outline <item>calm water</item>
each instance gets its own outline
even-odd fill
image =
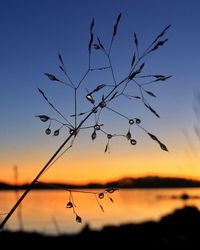
[[[107,198],[100,200],[101,204],[104,208],[105,212],[103,213],[96,200],[94,195],[78,193],[74,193],[73,196],[76,207],[77,214],[82,217],[82,224],[77,223],[72,209],[67,209],[66,204],[69,198],[69,194],[64,191],[32,191],[25,199],[21,207],[24,231],[37,231],[49,234],[66,233],[74,233],[79,231],[87,224],[94,229],[99,229],[106,225],[115,225],[132,222],[136,223],[148,220],[159,220],[160,217],[173,211],[174,209],[183,207],[185,205],[196,205],[200,210],[200,199],[190,199],[186,201],[179,199],[171,199],[170,196],[175,195],[179,196],[185,192],[192,196],[200,196],[200,188],[188,188],[186,189],[146,189],[118,190],[110,196],[114,199],[114,204]],[[0,213],[4,213],[8,211],[16,199],[16,193],[12,191],[0,192]],[[18,209],[8,223],[6,228],[13,230],[19,230]],[[166,198],[159,198],[159,196],[163,196]]]

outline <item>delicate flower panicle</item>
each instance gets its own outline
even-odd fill
[[[94,35],[94,30],[95,22],[93,18],[90,27],[90,39],[88,48],[89,52],[89,61],[88,68],[86,72],[78,83],[73,82],[66,71],[63,57],[58,53],[58,57],[61,64],[60,68],[67,81],[59,80],[54,74],[46,73],[45,74],[51,81],[65,83],[66,87],[71,87],[74,94],[74,114],[69,115],[74,118],[74,122],[70,121],[62,115],[48,99],[42,90],[38,90],[53,109],[57,111],[59,115],[68,123],[57,120],[45,115],[40,115],[36,116],[43,122],[54,121],[61,124],[60,128],[56,129],[53,133],[54,136],[58,136],[62,127],[67,127],[71,135],[77,127],[77,126],[81,129],[89,129],[94,128],[91,137],[94,141],[97,137],[97,130],[108,137],[106,138],[110,140],[116,136],[121,136],[130,140],[131,145],[136,145],[136,141],[135,138],[131,138],[132,134],[130,125],[137,126],[149,135],[150,134],[147,130],[140,126],[141,122],[141,118],[130,118],[126,115],[110,107],[111,101],[120,97],[131,99],[140,99],[143,103],[145,107],[157,117],[160,118],[160,116],[156,110],[151,106],[147,100],[147,96],[156,97],[154,93],[146,88],[146,86],[155,83],[162,82],[170,78],[172,76],[165,76],[161,74],[150,74],[144,75],[143,70],[145,67],[145,58],[150,54],[165,44],[169,40],[167,39],[161,40],[171,25],[168,25],[152,42],[143,53],[140,53],[138,36],[134,32],[134,38],[135,50],[132,59],[129,73],[125,78],[120,81],[117,81],[111,59],[111,51],[114,40],[117,34],[120,21],[122,16],[120,12],[117,18],[112,34],[110,43],[107,51],[105,45],[102,44],[99,37]],[[77,95],[77,90],[83,85],[85,80],[89,73],[96,70],[110,70],[113,79],[113,83],[106,84],[106,83],[97,84],[95,88],[91,91],[87,90],[86,99],[92,106],[91,110],[78,112]],[[112,112],[128,121],[129,125],[128,133],[117,134],[104,131],[101,128],[98,124],[101,121],[102,111],[106,109]],[[95,68],[91,67],[91,56],[93,52],[92,48],[104,54],[107,59],[107,66]],[[80,119],[79,127],[77,124],[79,117],[84,116],[94,116],[94,125],[82,127],[82,122]],[[130,93],[130,88],[128,92],[126,87],[135,85],[139,88],[140,96],[135,96]],[[167,147],[157,139],[150,138],[158,142],[162,150],[168,151]],[[108,140],[104,152],[110,152],[109,141]],[[45,131],[47,135],[51,134],[50,123],[48,127]],[[109,88],[111,88],[110,92],[104,92]],[[101,98],[100,100],[97,94],[100,94]],[[82,121],[85,123],[87,119]]]
[[[61,127],[57,128],[53,133],[54,136],[58,136],[62,127],[67,127],[70,134],[76,137],[80,129],[92,129],[91,138],[94,141],[97,137],[99,133],[107,137],[107,142],[104,151],[106,153],[110,153],[110,141],[117,136],[125,137],[134,147],[137,143],[137,140],[131,135],[136,134],[131,131],[136,127],[142,129],[153,140],[157,142],[162,150],[168,151],[167,147],[154,135],[141,126],[141,119],[137,117],[130,117],[117,110],[110,107],[111,101],[120,97],[123,97],[131,100],[138,99],[142,101],[145,107],[157,117],[160,118],[160,116],[150,104],[147,100],[147,96],[156,98],[156,96],[153,92],[146,88],[148,85],[164,81],[172,77],[159,74],[153,74],[143,75],[143,69],[146,68],[144,58],[166,43],[169,39],[160,40],[171,26],[169,25],[160,33],[143,53],[140,53],[139,42],[136,33],[134,33],[134,38],[135,50],[132,59],[129,74],[123,79],[117,82],[114,72],[114,70],[111,59],[111,49],[118,30],[119,24],[121,17],[121,12],[118,16],[116,21],[108,51],[105,46],[101,42],[98,36],[95,42],[94,28],[95,22],[93,18],[90,28],[90,39],[88,48],[89,52],[89,61],[88,68],[86,72],[78,83],[73,82],[66,71],[63,58],[60,53],[58,56],[61,64],[60,68],[66,77],[66,81],[60,80],[52,74],[46,72],[45,74],[51,81],[64,83],[68,88],[70,87],[74,93],[74,114],[68,116],[74,118],[74,122],[63,116],[47,98],[43,91],[38,90],[49,104],[65,121],[58,120],[45,115],[38,115],[37,117],[43,122],[51,121],[50,123],[45,131],[46,135],[50,135],[51,131],[50,127],[52,122],[60,123]],[[84,81],[90,72],[99,71],[110,70],[112,76],[113,82],[108,84],[104,83],[98,84],[90,92],[88,89],[85,98],[91,106],[91,110],[85,111],[79,110],[77,102],[77,91],[84,83]],[[106,123],[100,124],[103,110],[108,110],[127,121],[128,125],[128,131],[121,134],[106,132],[102,127]],[[93,68],[91,65],[91,56],[93,49],[100,53],[103,53],[106,57],[108,66]],[[98,193],[94,193],[101,210],[104,211],[103,206],[99,203],[99,199],[103,199],[106,194],[113,203],[113,199],[107,195],[113,193],[115,189],[109,189],[104,192]],[[70,189],[70,195],[66,207],[68,208],[72,208],[78,223],[82,222],[81,217],[76,212],[73,200],[72,192]],[[128,90],[127,92],[127,87],[135,85],[139,88],[140,96],[136,96]],[[94,116],[94,124],[91,124],[82,126],[90,116]],[[78,117],[87,116],[83,120]],[[104,91],[110,88],[109,93]]]
[[[113,68],[113,64],[111,58],[111,54],[114,41],[116,39],[122,15],[120,13],[117,18],[114,26],[109,45],[103,44],[101,40],[94,32],[95,22],[93,18],[90,27],[90,37],[88,45],[88,68],[79,81],[75,82],[67,71],[63,57],[59,52],[58,57],[60,70],[64,77],[58,77],[51,73],[44,73],[47,78],[53,83],[61,86],[65,86],[74,98],[72,104],[69,104],[73,109],[67,117],[62,114],[57,107],[53,104],[42,90],[38,89],[39,92],[44,99],[58,115],[59,119],[42,114],[36,116],[42,122],[46,124],[45,133],[47,136],[53,135],[55,138],[64,133],[67,128],[67,137],[57,150],[47,162],[16,203],[0,224],[0,230],[5,224],[22,201],[44,173],[66,152],[71,148],[80,131],[84,129],[92,129],[91,138],[93,141],[101,134],[106,137],[107,142],[104,151],[106,153],[110,153],[110,141],[119,136],[125,139],[131,145],[135,146],[139,140],[135,138],[136,134],[132,132],[136,126],[145,133],[165,151],[168,151],[167,147],[154,135],[143,127],[141,118],[134,117],[134,114],[125,114],[114,108],[110,105],[114,100],[119,102],[123,107],[123,99],[134,100],[139,100],[155,117],[160,118],[160,115],[150,103],[148,98],[156,98],[156,95],[148,88],[154,84],[162,83],[172,77],[153,72],[153,73],[144,74],[144,69],[147,73],[147,65],[145,61],[146,57],[153,53],[167,43],[168,39],[164,37],[171,25],[167,25],[142,53],[141,51],[140,42],[136,33],[133,33],[133,39],[134,49],[130,64],[130,68],[127,73],[122,79],[118,80],[115,74],[116,69]],[[86,92],[83,97],[89,106],[88,110],[81,110],[77,101],[81,99],[79,88],[87,84],[86,80],[89,74],[94,73],[97,71],[102,71],[110,72],[113,81],[104,83],[98,81],[95,87],[91,90],[87,90],[87,86],[85,86]],[[114,114],[124,119],[127,128],[118,135],[113,131],[106,131],[105,127],[105,122],[102,122],[102,115],[105,110]],[[94,67],[91,58],[96,53],[101,53],[105,56],[106,60],[105,64],[99,67]],[[111,189],[100,193],[93,193],[102,211],[105,211],[99,201],[106,195],[112,203],[113,199],[109,196],[115,189]],[[70,191],[70,198],[66,206],[68,208],[72,208],[76,217],[76,222],[81,223],[82,219],[76,212],[73,200],[72,191]],[[136,86],[139,90],[140,95],[135,95],[131,88]],[[93,123],[89,118],[93,118]],[[86,124],[89,120],[91,124]]]

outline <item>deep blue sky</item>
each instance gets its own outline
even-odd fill
[[[182,130],[191,128],[195,118],[192,111],[193,94],[199,87],[200,79],[199,70],[200,52],[199,48],[200,40],[199,24],[200,20],[200,2],[196,0],[173,0],[163,1],[159,0],[119,1],[66,1],[62,0],[14,1],[0,0],[0,7],[0,109],[1,119],[0,132],[1,164],[4,171],[13,164],[26,165],[31,157],[37,157],[37,153],[41,152],[47,148],[55,149],[58,141],[53,144],[43,133],[45,126],[38,121],[34,116],[38,114],[51,114],[51,110],[38,93],[37,88],[43,89],[54,102],[63,112],[72,113],[68,98],[70,99],[71,93],[64,90],[63,86],[57,86],[46,78],[42,72],[49,72],[61,76],[59,72],[57,54],[61,53],[65,60],[69,72],[73,79],[78,80],[87,68],[87,50],[89,38],[89,26],[93,17],[95,18],[95,31],[106,45],[109,41],[117,15],[121,12],[122,16],[118,33],[114,44],[112,57],[114,62],[116,76],[120,79],[128,69],[132,55],[133,43],[133,32],[137,33],[141,47],[145,48],[160,31],[168,24],[173,24],[167,35],[169,39],[168,44],[147,59],[147,72],[159,74],[173,75],[173,78],[162,84],[148,88],[157,94],[158,98],[150,101],[163,118],[159,120],[150,114],[142,105],[134,112],[144,120],[144,126],[157,134],[173,148],[178,149],[181,142]],[[120,104],[122,111],[127,112],[127,107]],[[110,126],[117,126],[111,119]],[[44,161],[49,154],[44,152]],[[90,81],[95,81],[95,77],[91,77]],[[28,150],[23,156],[24,149]]]

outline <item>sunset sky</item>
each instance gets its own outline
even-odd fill
[[[200,146],[198,138],[195,134],[193,127],[198,124],[198,120],[193,110],[195,103],[195,95],[200,89],[200,33],[199,29],[200,17],[200,2],[196,0],[170,0],[166,1],[154,0],[95,1],[89,0],[62,0],[12,1],[1,0],[0,5],[0,110],[1,117],[0,128],[0,181],[13,182],[13,166],[18,165],[20,182],[30,182],[70,133],[64,128],[57,137],[44,134],[49,123],[44,123],[34,116],[45,115],[59,119],[59,115],[48,105],[36,89],[40,88],[57,108],[73,123],[75,119],[69,116],[74,114],[73,90],[60,83],[51,81],[44,75],[45,72],[54,74],[60,79],[65,79],[59,68],[58,53],[62,54],[68,73],[75,83],[81,80],[88,66],[88,45],[90,37],[90,26],[92,18],[95,18],[94,35],[99,37],[104,46],[108,49],[117,15],[122,12],[121,18],[111,52],[114,73],[117,81],[122,80],[129,72],[132,56],[134,52],[134,31],[138,38],[140,51],[146,48],[167,25],[172,24],[164,38],[169,38],[168,42],[161,48],[149,55],[145,61],[144,74],[150,74],[173,75],[167,81],[146,86],[146,90],[153,92],[158,98],[147,96],[147,100],[160,115],[160,119],[148,110],[140,100],[128,100],[120,98],[112,103],[111,107],[130,118],[137,117],[141,119],[141,126],[159,138],[169,148],[169,153],[161,150],[158,144],[154,141],[143,131],[137,128],[133,128],[132,133],[137,142],[137,146],[133,146],[125,138],[119,137],[113,138],[110,142],[110,154],[104,152],[107,141],[105,134],[98,134],[96,140],[92,141],[91,136],[93,130],[81,130],[75,141],[71,150],[66,153],[42,176],[41,180],[49,181],[80,182],[84,183],[92,181],[106,181],[127,176],[135,177],[149,175],[174,176],[200,178],[199,153]],[[78,113],[91,109],[91,105],[86,99],[87,89],[91,91],[99,84],[112,84],[112,77],[109,71],[92,72],[84,82],[78,94]],[[128,130],[128,121],[105,109],[100,120],[107,132],[113,134],[117,133],[126,134]],[[92,49],[92,55],[91,62],[94,67],[101,67],[108,64],[107,58],[103,56],[101,51]],[[138,89],[133,87],[132,95],[139,95]],[[60,126],[52,122],[52,130],[56,130]],[[86,125],[94,125],[91,119]]]

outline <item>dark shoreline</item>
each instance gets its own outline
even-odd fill
[[[65,183],[43,183],[45,182],[36,183],[32,188],[32,189],[37,190],[48,190],[71,189],[106,189],[108,188],[125,189],[131,188],[129,189],[140,188],[150,188],[148,189],[155,188],[200,188],[200,181],[196,180],[181,178],[162,177],[154,176],[146,176],[148,177],[134,178],[129,177],[110,182],[109,182],[105,184],[95,183],[91,183],[83,185],[77,185]],[[29,185],[27,184],[19,185],[15,185],[7,184],[9,183],[0,182],[0,191],[13,190],[13,191],[18,190],[23,190],[27,189]]]
[[[93,231],[87,225],[79,234],[69,235],[49,236],[37,233],[14,232],[4,231],[0,232],[0,243],[8,247],[14,246],[23,249],[27,248],[29,246],[36,247],[45,246],[45,248],[59,247],[67,248],[72,247],[76,249],[80,248],[89,249],[109,249],[107,248],[116,249],[198,249],[200,234],[200,212],[195,206],[186,206],[181,209],[177,209],[172,213],[161,218],[158,222],[150,221],[138,224],[126,224],[118,226],[107,226],[99,231]]]

